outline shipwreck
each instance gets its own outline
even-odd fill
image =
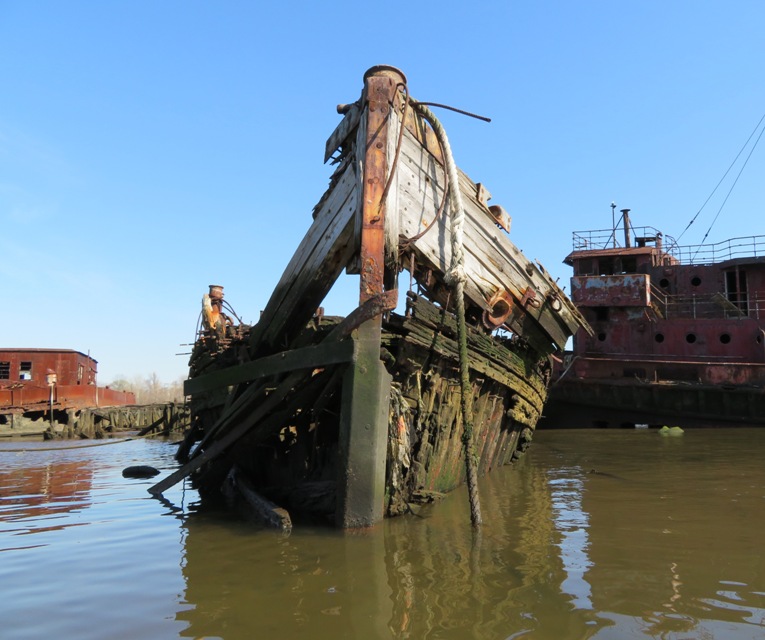
[[[376,66],[367,71],[359,100],[337,108],[343,118],[326,143],[325,159],[334,165],[329,187],[313,211],[313,220],[255,326],[243,324],[223,297],[223,287],[211,286],[203,301],[202,323],[192,352],[186,389],[193,423],[177,453],[182,466],[149,490],[156,495],[189,476],[204,499],[226,494],[275,525],[288,529],[294,516],[317,518],[344,528],[368,526],[448,492],[466,481],[471,488],[477,476],[517,458],[527,447],[546,400],[552,357],[586,321],[542,266],[526,258],[509,238],[510,217],[501,206],[489,205],[490,193],[456,168],[444,129],[427,105],[411,98],[404,73],[392,67]],[[344,318],[325,315],[319,306],[343,270],[359,278],[359,307]],[[480,511],[470,492],[473,524],[480,522]]]

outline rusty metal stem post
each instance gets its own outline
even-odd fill
[[[378,522],[384,517],[386,452],[391,378],[380,358],[382,318],[378,315],[364,322],[357,330],[355,356],[343,379],[343,400],[339,438],[340,465],[338,482],[336,524],[342,528],[368,527]],[[369,70],[365,76],[365,98],[367,103],[366,138],[360,142],[366,146],[357,153],[363,153],[363,177],[360,242],[360,304],[384,293],[385,251],[385,186],[388,173],[388,141],[392,107],[398,84],[406,80],[401,73],[391,68],[376,67]]]

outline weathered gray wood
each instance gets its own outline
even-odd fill
[[[166,422],[164,415],[157,419],[149,425],[145,427],[138,432],[138,436],[143,436],[149,433],[158,427],[162,424]]]
[[[515,352],[503,346],[488,335],[469,327],[468,334],[470,368],[482,375],[490,378],[526,398],[533,406],[541,406],[547,395],[545,384],[537,373],[529,371],[530,362]],[[397,332],[406,335],[406,341],[458,362],[459,352],[456,339],[457,331],[456,322],[450,314],[445,314],[426,300],[410,294],[410,313],[390,327],[391,333],[386,340],[395,341]]]
[[[565,303],[565,297],[546,272],[530,261],[517,249],[505,232],[498,228],[490,212],[479,199],[476,185],[463,173],[459,172],[466,217],[464,238],[465,268],[468,278],[465,288],[466,295],[475,304],[487,310],[489,301],[497,291],[507,290],[517,301],[521,300],[528,287],[533,287],[541,303],[539,307],[527,306],[524,311],[538,323],[547,335],[547,339],[562,347],[571,331],[577,324],[567,306],[556,312],[545,301],[552,294]],[[413,237],[425,229],[432,221],[443,198],[444,176],[442,168],[407,130],[397,170],[398,174],[400,227],[401,234],[406,237]],[[447,210],[433,227],[413,244],[423,262],[442,272],[449,268],[451,260],[450,225]],[[525,329],[534,331],[533,325]]]
[[[398,213],[400,188],[398,182],[401,175],[393,164],[395,158],[399,135],[402,124],[400,119],[392,114],[389,125],[386,154],[387,154],[388,178],[391,182],[384,204],[385,216],[385,245],[386,265],[398,272],[398,262],[400,227],[400,217]]]
[[[351,343],[339,342],[340,343],[322,344],[282,352],[187,380],[184,383],[184,394],[190,395],[265,377],[277,375],[298,369],[315,368],[351,361],[353,354],[353,347]]]
[[[206,444],[214,440],[231,427],[247,421],[251,418],[250,409],[254,404],[263,400],[274,382],[266,380],[256,384],[252,384],[237,398],[227,404],[219,419],[204,436],[199,445],[197,450],[204,450]],[[371,299],[351,313],[334,328],[321,344],[332,345],[348,337],[353,330],[367,320],[379,315],[384,311],[394,308],[397,297],[397,291],[391,291]],[[297,373],[304,377],[311,372],[302,373]],[[229,400],[233,399],[233,393],[230,393]]]
[[[324,162],[326,163],[334,153],[345,141],[352,133],[354,129],[358,126],[361,116],[361,110],[358,104],[351,105],[344,117],[330,136],[325,145],[325,151]]]
[[[213,441],[207,448],[169,476],[148,489],[151,494],[159,495],[169,488],[195,471],[207,462],[217,457],[237,441],[264,417],[274,410],[285,397],[304,377],[304,372],[291,373],[260,405],[243,417],[243,421],[238,423],[226,433]]]
[[[353,221],[358,205],[355,168],[350,163],[327,197],[323,199],[313,223],[284,272],[251,335],[250,351],[255,355],[264,344],[267,351],[277,345],[287,344],[307,323],[349,260],[353,250],[350,240],[353,229]]]
[[[200,453],[195,455],[190,461],[166,478],[147,489],[153,495],[158,495],[185,478],[207,462],[217,457],[251,430],[260,421],[277,407],[281,402],[306,376],[305,372],[299,371],[290,374],[259,404],[241,415],[241,420],[233,425],[227,432],[216,439]],[[396,300],[397,292],[393,291],[369,299],[348,316],[322,341],[328,343],[339,341],[346,337],[357,327],[364,322],[390,308],[391,300]],[[239,419],[242,408],[250,408],[248,401],[249,388],[232,406],[232,414],[222,416],[215,427],[229,423],[233,414]]]

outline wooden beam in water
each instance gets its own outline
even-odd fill
[[[271,528],[277,529],[288,534],[292,529],[292,522],[288,512],[270,501],[257,492],[247,477],[235,467],[230,471],[223,490],[231,492],[233,499],[239,498],[243,502],[250,517],[259,523]]]

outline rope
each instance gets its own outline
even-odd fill
[[[451,264],[445,276],[446,283],[452,286],[467,280],[464,268],[464,235],[463,231],[465,214],[460,191],[458,176],[451,149],[445,130],[431,110],[412,99],[413,106],[432,126],[443,152],[449,186],[450,223],[451,231]]]
[[[44,447],[9,449],[0,448],[0,453],[15,453],[38,452],[58,451],[93,448],[97,447],[123,443],[144,438],[153,437],[161,434],[154,433],[141,436],[137,436],[116,440],[112,440],[95,444],[77,445],[62,447]]]
[[[765,113],[761,118],[744,144],[724,174],[700,208],[690,221],[686,227],[677,238],[678,242],[685,233],[697,219],[699,215],[715,193],[727,176],[747,146],[765,118]],[[752,152],[759,141],[759,137],[763,136],[761,132],[752,149]],[[744,165],[748,162],[748,157]],[[742,166],[739,176],[743,168]],[[731,194],[729,190],[728,196]],[[737,176],[736,181],[739,180]],[[723,209],[721,205],[720,210]],[[715,220],[718,219],[716,215]],[[708,236],[709,231],[706,232]],[[749,155],[751,156],[751,150]],[[720,211],[718,211],[718,217]]]
[[[765,132],[765,128],[763,128],[753,145],[736,177],[712,222],[706,232],[701,242],[702,245],[706,240],[721,212],[737,183],[750,158],[761,138]],[[695,258],[701,247],[699,246],[693,256]]]
[[[476,458],[473,440],[473,423],[472,390],[469,377],[469,366],[467,346],[467,330],[465,316],[464,285],[467,279],[464,267],[463,231],[465,215],[456,167],[445,130],[434,114],[425,106],[411,99],[413,108],[430,123],[442,148],[449,186],[450,223],[451,231],[451,264],[445,276],[446,283],[454,288],[457,314],[461,393],[461,410],[463,421],[463,446],[472,525],[477,528],[482,522],[477,482]]]

